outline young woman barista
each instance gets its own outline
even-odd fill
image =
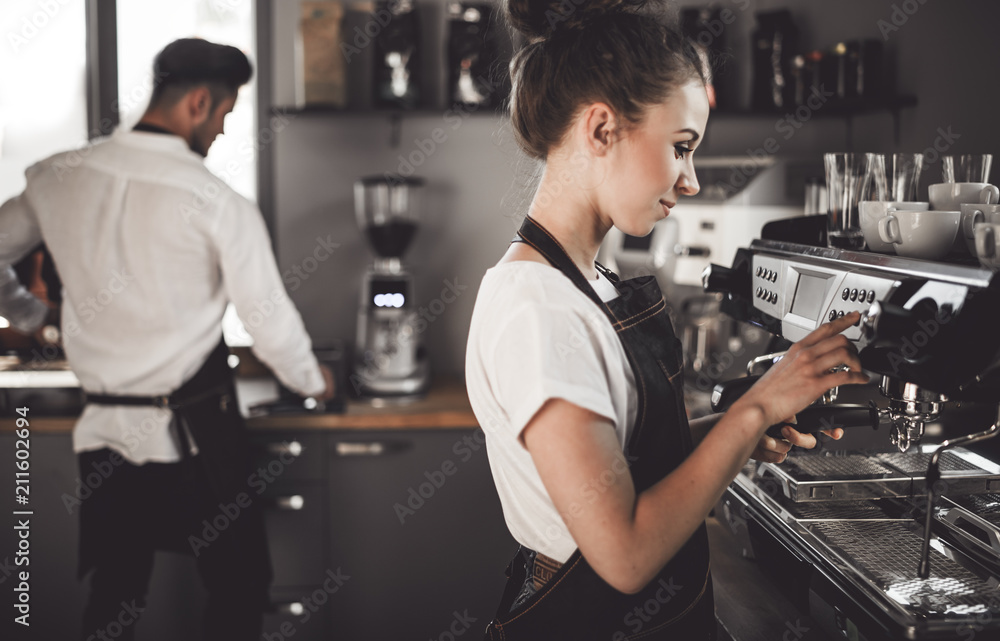
[[[654,278],[623,281],[594,263],[599,246],[612,225],[633,236],[646,236],[683,196],[699,190],[691,158],[704,134],[709,108],[701,61],[692,46],[654,16],[646,2],[622,0],[554,1],[506,0],[508,19],[529,41],[512,62],[511,122],[522,150],[545,163],[544,174],[516,241],[483,279],[474,310],[467,352],[467,385],[474,410],[485,431],[491,467],[509,529],[523,549],[510,565],[510,578],[500,608],[486,635],[490,639],[712,639],[716,630],[704,519],[749,457],[780,463],[792,445],[814,447],[815,439],[786,427],[780,442],[763,434],[768,426],[790,418],[833,386],[867,382],[854,349],[840,333],[858,319],[851,315],[822,326],[800,342],[722,417],[688,424],[682,397],[682,355]]]

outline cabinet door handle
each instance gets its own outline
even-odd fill
[[[298,440],[292,440],[294,441],[278,442],[272,442],[267,444],[266,449],[268,453],[277,455],[288,454],[294,457],[299,457],[302,453],[304,448]]]
[[[304,613],[305,609],[303,603],[299,601],[289,602],[273,603],[271,610],[274,614],[298,616]]]
[[[289,496],[274,497],[273,501],[273,505],[276,509],[283,510],[299,511],[303,509],[305,504],[304,497],[300,495],[291,495]]]
[[[384,454],[387,448],[383,442],[337,442],[335,447],[338,456],[378,456]]]

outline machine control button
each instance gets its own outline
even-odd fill
[[[763,271],[764,271],[762,267],[758,266],[755,273],[757,277],[761,277],[763,275]]]
[[[763,288],[759,287],[756,290],[756,297],[758,298],[762,298],[763,292],[764,291]]]
[[[860,289],[858,295],[858,302],[863,303],[864,303],[867,296],[867,291],[864,289]]]
[[[772,292],[770,296],[770,301],[773,305],[774,304],[776,303],[778,299],[778,295],[776,292]]]
[[[845,288],[842,292],[842,300],[847,301],[850,295],[850,290],[849,288]]]
[[[874,302],[876,294],[875,294],[874,290],[868,291],[867,302],[870,304]]]
[[[843,311],[839,311],[838,314],[838,318],[842,318],[845,314],[845,312]]]
[[[853,303],[857,300],[858,294],[858,290],[856,289],[851,290],[850,299]]]
[[[835,310],[831,310],[828,317],[829,321],[834,321],[837,317],[837,311]]]

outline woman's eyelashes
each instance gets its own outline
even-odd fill
[[[686,145],[687,143],[674,146],[675,154],[676,159],[681,159],[685,158],[688,154],[692,153],[694,150]]]

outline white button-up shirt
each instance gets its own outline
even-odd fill
[[[47,309],[18,284],[11,266],[44,239],[63,282],[62,328],[65,353],[84,390],[93,393],[146,396],[171,393],[196,372],[221,339],[221,319],[230,300],[254,340],[254,352],[286,386],[304,395],[320,395],[326,387],[299,314],[286,293],[273,255],[266,227],[258,208],[207,170],[201,158],[178,136],[153,133],[117,131],[112,137],[82,149],[55,155],[28,169],[26,191],[0,206],[0,312],[15,328],[32,331],[43,321]],[[133,463],[178,461],[179,451],[169,427],[171,412],[156,408],[87,405],[74,430],[75,452],[111,447]]]

